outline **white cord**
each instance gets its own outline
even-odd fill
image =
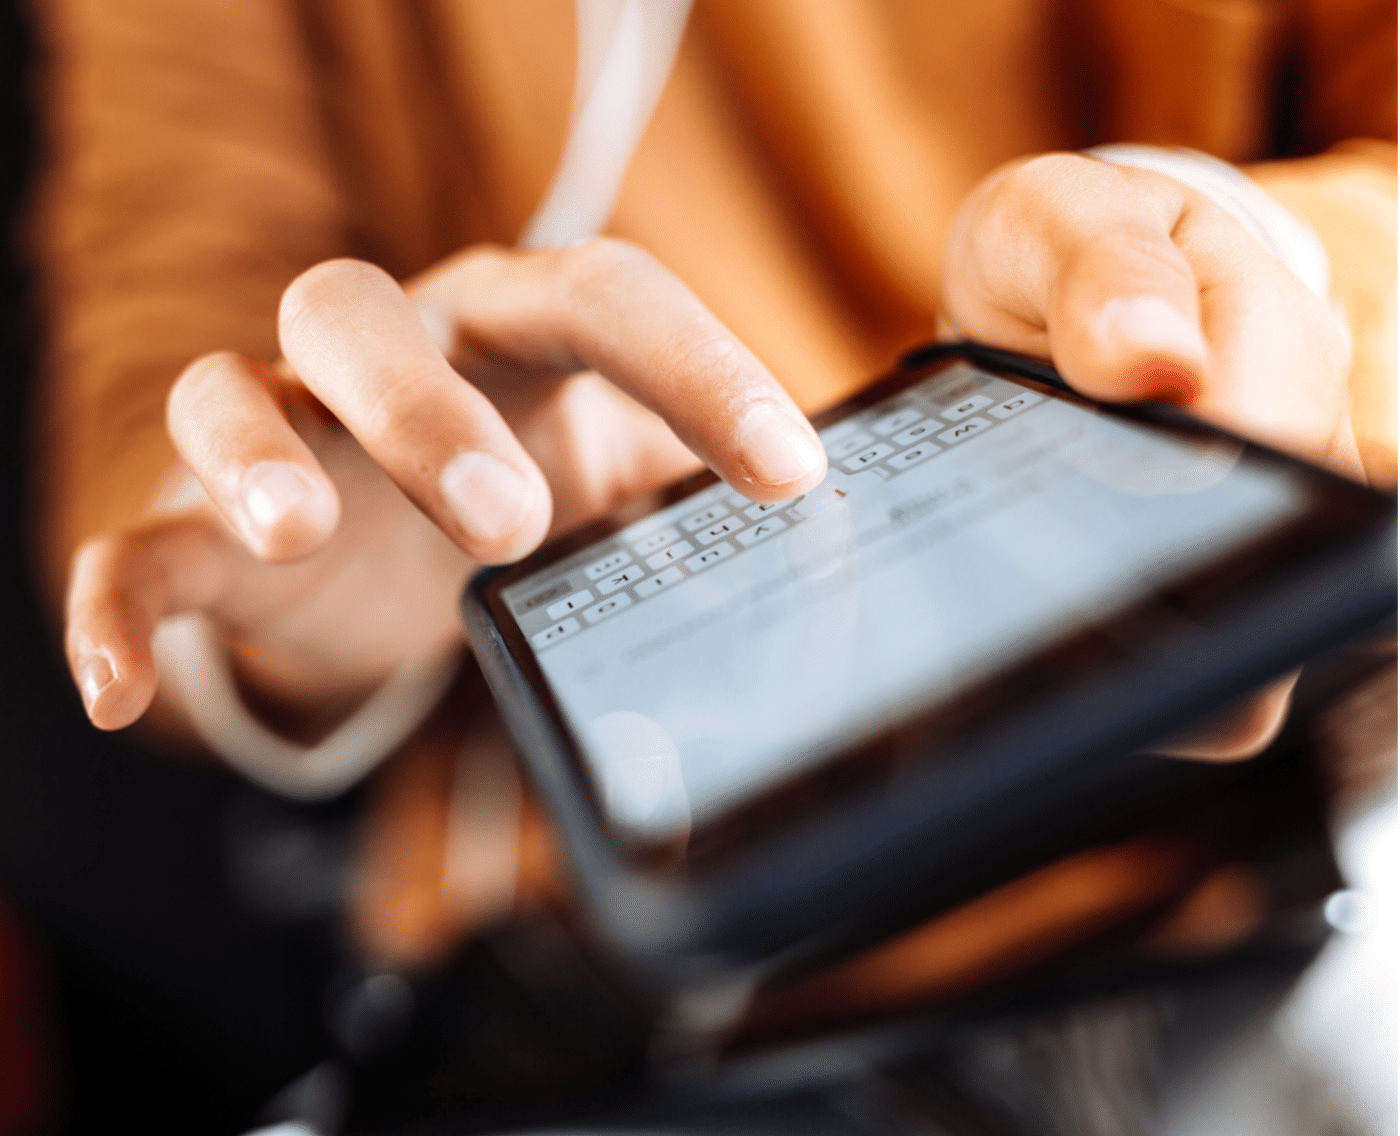
[[[671,72],[689,14],[692,0],[576,0],[577,64],[572,125],[560,165],[538,211],[519,240],[520,247],[535,249],[564,247],[600,233],[611,214],[633,154]]]
[[[438,702],[455,675],[462,650],[455,645],[399,665],[376,692],[345,721],[314,746],[300,746],[277,735],[250,714],[237,691],[225,649],[209,620],[198,612],[161,620],[151,641],[161,687],[181,705],[201,740],[222,760],[252,782],[281,795],[300,800],[326,800],[350,787],[402,743]],[[185,469],[158,490],[153,513],[177,513],[210,504],[208,496],[194,475]]]
[[[180,702],[205,745],[246,778],[273,792],[301,800],[326,799],[349,788],[397,748],[436,705],[457,671],[459,648],[402,663],[360,708],[314,747],[299,746],[276,735],[249,713],[238,693],[223,646],[208,619],[195,613],[161,621],[151,642],[162,686]],[[673,65],[690,8],[690,0],[577,0],[578,62],[573,119],[563,158],[542,204],[519,243],[526,248],[561,247],[598,234],[610,215],[633,153]],[[208,499],[189,473],[161,499],[161,510],[188,508]]]
[[[197,612],[162,621],[154,635],[153,646],[162,686],[179,700],[199,734],[219,756],[253,782],[282,795],[304,801],[333,797],[353,785],[407,737],[439,700],[456,674],[461,649],[455,646],[438,654],[401,664],[361,707],[315,746],[299,746],[275,734],[249,714],[236,689],[224,648],[209,621]]]

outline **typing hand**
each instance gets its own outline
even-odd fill
[[[1355,478],[1364,474],[1349,418],[1348,343],[1330,309],[1224,209],[1169,176],[1059,153],[1011,164],[993,173],[973,192],[953,223],[944,270],[944,324],[956,334],[1025,353],[1051,357],[1070,385],[1105,401],[1171,399],[1207,420]],[[1226,760],[1249,756],[1266,746],[1284,720],[1293,676],[1274,683],[1210,726],[1162,748],[1178,756]]]
[[[456,256],[402,288],[376,267],[353,261],[328,261],[301,275],[283,294],[279,326],[284,362],[275,367],[230,353],[206,356],[187,367],[170,393],[167,420],[172,440],[208,501],[87,542],[76,554],[70,580],[66,647],[91,720],[104,729],[126,726],[146,712],[158,685],[149,640],[160,618],[201,611],[221,630],[244,689],[291,732],[316,733],[343,715],[399,663],[458,639],[455,597],[472,567],[522,558],[547,535],[694,468],[696,455],[754,501],[786,500],[816,485],[825,472],[825,455],[811,427],[773,377],[674,277],[636,247],[597,239],[568,250],[527,254],[480,247]]]

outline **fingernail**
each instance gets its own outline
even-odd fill
[[[531,504],[532,491],[525,479],[513,469],[495,457],[482,452],[463,452],[451,459],[443,469],[440,478],[441,491],[451,511],[472,538],[483,541],[494,541],[518,528]]]
[[[1101,310],[1098,329],[1100,336],[1111,351],[1127,353],[1155,352],[1186,359],[1201,365],[1206,362],[1207,348],[1199,326],[1165,298],[1153,295],[1142,295],[1134,298],[1108,301]]]
[[[110,660],[104,652],[95,652],[87,655],[79,662],[77,672],[79,689],[85,705],[90,715],[103,692],[116,680],[115,672]]]
[[[445,356],[449,357],[454,353],[455,339],[455,327],[442,313],[423,302],[415,306],[421,321],[428,332],[438,350]]]
[[[297,466],[287,462],[265,461],[253,465],[246,470],[240,483],[240,496],[244,514],[258,535],[265,535],[294,510],[298,510],[308,522],[318,529],[329,529],[335,523],[335,502],[328,492]]]
[[[824,460],[824,451],[806,426],[796,420],[791,413],[771,404],[764,404],[751,411],[742,426],[740,431],[742,461],[754,480],[768,485],[781,485],[802,479],[820,468]]]

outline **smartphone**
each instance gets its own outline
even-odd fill
[[[1069,849],[1211,769],[1152,756],[1151,747],[1319,653],[1393,621],[1396,601],[1395,500],[1201,423],[1169,405],[1105,406],[1073,393],[1046,363],[967,343],[916,350],[879,382],[813,420],[829,456],[829,475],[811,494],[778,504],[753,503],[707,471],[549,543],[520,563],[478,573],[461,604],[474,650],[518,749],[560,830],[586,906],[600,931],[644,972],[669,985],[705,984],[831,956],[934,914]]]

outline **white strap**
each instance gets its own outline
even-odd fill
[[[202,739],[224,760],[250,780],[278,794],[302,800],[326,799],[343,792],[401,744],[438,702],[455,675],[461,654],[458,646],[400,665],[360,708],[317,744],[309,747],[294,744],[272,732],[248,712],[235,687],[227,657],[217,634],[205,616],[195,613],[161,621],[152,643],[163,688],[178,698]]]
[[[560,165],[538,211],[519,240],[520,247],[535,249],[564,247],[601,232],[611,214],[631,159],[673,66],[691,6],[691,0],[576,0],[578,56],[572,125]]]

